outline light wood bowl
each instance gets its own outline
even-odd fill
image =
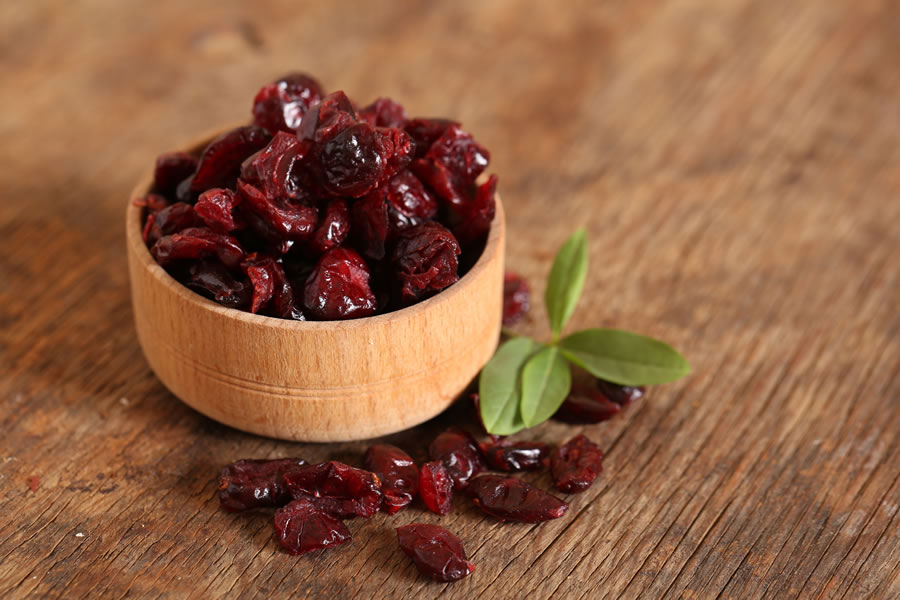
[[[224,307],[184,287],[155,262],[142,240],[141,209],[129,201],[126,226],[128,259],[134,315],[139,343],[152,370],[174,395],[206,416],[238,429],[271,437],[301,441],[345,441],[370,438],[407,429],[428,420],[446,409],[466,388],[495,351],[501,326],[505,236],[504,212],[498,196],[497,213],[481,258],[458,282],[430,299],[398,311],[357,320],[326,322],[296,322],[267,317]],[[143,176],[130,195],[132,200],[146,195],[152,183],[152,170]],[[188,147],[187,152],[202,149],[214,135],[207,135]]]

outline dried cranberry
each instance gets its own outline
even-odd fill
[[[194,173],[198,164],[198,160],[195,156],[182,152],[174,152],[160,155],[157,159],[155,164],[153,189],[162,194],[168,196],[173,195],[179,183]]]
[[[403,106],[389,98],[379,98],[372,103],[358,112],[359,119],[377,127],[398,127],[402,128],[406,123],[408,116]]]
[[[191,205],[185,203],[177,202],[163,208],[157,212],[149,214],[145,224],[143,239],[148,245],[152,245],[163,236],[172,234],[201,224]]]
[[[476,569],[468,560],[461,542],[456,536],[443,527],[429,524],[413,523],[396,529],[400,546],[407,555],[412,558],[419,572],[439,582],[452,582],[464,578]]]
[[[300,141],[294,135],[281,131],[276,134],[265,148],[247,158],[241,165],[241,179],[259,189],[270,202],[289,199],[302,199],[303,193],[300,184],[300,172],[303,158],[308,150],[309,143]]]
[[[410,167],[416,175],[431,187],[440,198],[455,206],[463,206],[468,198],[467,191],[489,163],[489,152],[475,141],[473,137],[456,125],[452,125],[447,128],[422,157],[413,161]]]
[[[297,132],[297,137],[301,140],[320,142],[329,139],[344,129],[358,122],[357,116],[352,104],[343,91],[336,91],[326,96],[320,101],[312,105],[303,118]]]
[[[364,465],[366,469],[376,474],[381,481],[384,498],[383,505],[388,514],[393,514],[409,505],[415,496],[418,488],[419,470],[412,458],[402,450],[393,445],[379,444],[371,447],[367,450],[364,460]]]
[[[319,255],[342,244],[350,233],[350,210],[347,200],[338,197],[328,202],[324,215],[308,242],[308,247],[315,255]]]
[[[403,304],[410,304],[420,300],[449,286],[458,280],[458,257],[462,251],[454,235],[442,225],[436,222],[429,221],[399,232],[392,254],[392,260],[400,286],[400,292]]]
[[[376,298],[370,286],[371,273],[364,260],[354,250],[347,248],[339,247],[328,251],[322,255],[307,280],[304,295],[304,305],[311,316],[320,320],[337,320],[364,317],[373,314],[377,307]]]
[[[336,196],[361,197],[385,180],[389,160],[394,152],[394,146],[391,140],[366,123],[357,123],[347,127],[313,148],[313,161],[311,165],[321,192],[325,195]]]
[[[158,212],[170,204],[169,200],[165,197],[159,194],[151,193],[147,193],[144,197],[133,200],[133,205],[146,208],[148,214],[150,214]]]
[[[228,465],[221,470],[218,480],[218,493],[221,506],[227,511],[234,512],[256,508],[281,506],[289,502],[291,498],[283,479],[284,473],[291,469],[307,464],[304,460],[297,458],[285,458],[272,460],[248,459],[240,460]]]
[[[387,243],[391,232],[388,203],[383,194],[383,190],[379,189],[354,202],[351,212],[352,230],[356,245],[365,256],[375,260],[380,260],[385,257]]]
[[[455,208],[463,220],[454,228],[454,233],[460,242],[465,245],[474,244],[486,237],[489,231],[496,212],[496,203],[495,194],[498,179],[496,175],[492,175],[482,185],[477,188],[473,199]]]
[[[508,478],[501,475],[486,474],[478,476],[471,481],[467,491],[472,497],[475,504],[484,512],[500,520],[535,523],[557,518],[563,516],[568,509],[568,505],[558,498],[517,478]]]
[[[252,290],[248,283],[235,279],[225,267],[216,261],[206,260],[191,264],[186,285],[199,292],[210,297],[218,303],[231,308],[244,308],[250,305]]]
[[[191,192],[199,193],[214,187],[229,187],[239,175],[242,162],[248,157],[262,148],[270,141],[270,135],[266,130],[256,126],[251,125],[237,128],[221,135],[211,141],[202,154],[190,187]]]
[[[470,478],[484,470],[486,466],[477,444],[470,434],[459,429],[451,428],[438,435],[429,446],[429,454],[432,460],[441,461],[447,469],[453,481],[455,487],[461,488],[465,486]]]
[[[279,79],[262,87],[255,97],[252,111],[255,123],[273,133],[280,130],[285,131],[295,131],[299,126],[302,118],[312,104],[322,99],[323,91],[319,83],[311,77],[302,73],[291,73]]]
[[[505,326],[513,324],[521,319],[530,310],[530,287],[525,279],[519,275],[513,272],[506,272],[504,276],[503,326]]]
[[[543,467],[546,459],[550,453],[550,448],[542,442],[510,442],[502,439],[491,444],[482,445],[482,451],[489,466],[493,469],[503,471],[537,470]]]
[[[346,543],[352,539],[350,531],[340,519],[319,509],[315,504],[308,499],[298,499],[275,511],[274,526],[280,545],[292,555],[297,555]]]
[[[599,447],[583,435],[578,435],[555,451],[551,457],[551,471],[556,488],[567,493],[575,493],[584,491],[590,486],[602,470],[603,454]]]
[[[247,274],[253,286],[253,296],[251,306],[251,312],[256,313],[260,312],[281,318],[296,320],[305,320],[302,310],[297,304],[293,288],[285,273],[281,264],[271,257],[253,254],[246,259],[241,266]]]
[[[214,255],[227,267],[233,269],[237,268],[245,255],[244,251],[235,239],[228,235],[215,232],[207,228],[187,228],[179,232],[161,237],[151,248],[151,253],[160,265],[165,266],[176,260],[205,258]]]
[[[336,461],[301,467],[291,470],[284,475],[285,484],[293,497],[298,499],[309,497],[316,506],[329,513],[341,517],[360,516],[368,518],[377,512],[382,502],[381,484],[379,478],[370,472],[354,468]]]
[[[460,127],[460,123],[448,119],[432,118],[416,118],[406,122],[404,126],[405,131],[411,136],[415,144],[415,154],[416,158],[420,158],[428,152],[435,141],[442,136],[447,129],[452,126]]]
[[[233,231],[237,228],[233,214],[235,208],[241,199],[235,192],[229,189],[217,188],[211,188],[201,194],[193,208],[195,212],[209,228],[222,233],[227,233]]]
[[[624,386],[600,379],[596,382],[598,389],[606,398],[624,408],[625,407],[644,396],[646,392],[646,388],[642,386],[640,387]]]
[[[394,231],[399,231],[418,224],[435,217],[438,211],[438,205],[436,199],[426,190],[421,181],[408,171],[403,171],[392,178],[381,188],[388,203],[391,226]]]
[[[303,204],[293,204],[287,201],[276,201],[266,196],[255,187],[241,180],[237,180],[237,188],[248,211],[253,213],[278,235],[286,239],[296,240],[308,238],[315,229],[319,215],[315,207]]]
[[[612,418],[621,411],[621,406],[610,400],[598,389],[592,386],[581,384],[574,384],[566,399],[555,414],[554,418],[563,422],[579,424],[588,423],[598,423]]]
[[[442,461],[432,461],[424,464],[420,469],[418,482],[419,494],[427,508],[436,514],[445,515],[449,513],[452,507],[453,487],[453,481]]]

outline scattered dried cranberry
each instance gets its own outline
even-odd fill
[[[411,304],[432,295],[458,281],[458,257],[462,251],[454,235],[442,225],[433,221],[428,221],[417,226],[406,229],[398,233],[398,238],[392,253],[392,260],[400,286],[400,293],[403,304]]]
[[[292,469],[306,464],[304,460],[297,458],[285,458],[272,460],[245,459],[229,464],[221,470],[218,480],[218,496],[223,509],[233,512],[262,507],[282,506],[292,499],[283,481],[284,473]]]
[[[364,458],[364,465],[366,469],[376,474],[381,481],[384,507],[388,514],[393,514],[409,505],[417,494],[419,475],[419,470],[412,458],[402,450],[393,445],[383,444],[377,444],[368,449]]]
[[[464,578],[476,569],[468,560],[460,540],[453,534],[444,528],[437,525],[414,523],[396,529],[400,546],[407,555],[412,558],[419,572],[439,582],[452,582]]]
[[[280,545],[292,555],[297,555],[346,543],[352,539],[350,531],[340,519],[319,509],[311,500],[305,498],[295,500],[275,512],[274,525]]]
[[[550,448],[543,442],[512,442],[505,440],[500,440],[490,444],[482,445],[482,452],[490,468],[502,471],[536,470],[543,467],[547,458],[550,454]]]
[[[323,95],[323,91],[319,83],[311,77],[302,73],[291,73],[265,86],[259,91],[254,100],[253,110],[254,122],[273,133],[277,131],[295,131],[299,126],[302,118],[312,104],[319,101]]]
[[[354,468],[335,460],[323,463],[301,467],[292,470],[284,475],[284,481],[292,497],[296,499],[309,498],[321,510],[340,517],[362,516],[368,518],[377,512],[382,502],[381,482],[377,476],[370,472]]]
[[[484,474],[472,479],[467,489],[476,505],[484,512],[500,520],[536,523],[560,517],[566,513],[568,505],[558,498],[517,478],[508,478],[501,475]]]
[[[267,131],[259,127],[251,125],[237,128],[221,135],[211,141],[201,155],[197,169],[190,184],[190,191],[200,193],[208,189],[216,187],[231,187],[239,174],[242,162],[248,157],[265,146],[270,141],[270,136]]]
[[[424,464],[420,470],[418,486],[420,495],[427,508],[433,512],[443,516],[451,511],[453,492],[453,481],[443,462],[437,460]]]
[[[252,286],[245,281],[238,280],[220,263],[213,260],[205,260],[191,264],[186,285],[224,306],[243,309],[251,304]]]
[[[160,265],[165,266],[176,260],[204,258],[215,255],[227,267],[233,269],[238,267],[245,255],[244,251],[236,240],[230,236],[218,233],[206,228],[187,228],[179,232],[161,237],[151,248],[151,253]]]
[[[239,197],[233,190],[220,188],[211,188],[200,195],[193,209],[196,214],[209,228],[222,233],[228,233],[237,229],[233,212],[239,201]]]
[[[179,183],[195,173],[199,161],[195,156],[182,152],[175,152],[161,155],[157,158],[154,173],[154,180],[153,189],[164,195],[170,195],[174,193]]]
[[[465,487],[470,479],[485,469],[484,460],[474,439],[466,432],[452,427],[438,435],[429,446],[429,454],[432,460],[443,462],[456,488]]]
[[[371,273],[362,257],[351,249],[338,247],[323,254],[307,279],[304,295],[304,305],[311,316],[320,320],[338,320],[362,317],[373,314],[377,306],[376,298],[370,286]]]
[[[602,470],[603,454],[599,447],[583,435],[579,435],[560,447],[551,455],[551,471],[556,488],[567,493],[575,493],[584,491],[590,486]]]
[[[625,406],[642,397],[646,388],[622,386],[601,380],[597,380],[597,385],[574,384],[568,397],[554,416],[554,418],[563,422],[580,424],[601,422],[610,419],[621,412]]]
[[[606,398],[624,408],[645,395],[646,388],[642,386],[640,387],[624,386],[600,379],[596,381],[598,389]]]
[[[521,319],[530,310],[530,287],[525,279],[519,275],[513,272],[506,272],[504,278],[503,325],[507,326],[515,323]]]
[[[314,254],[319,255],[342,244],[346,239],[350,231],[350,209],[346,199],[340,198],[329,201],[325,214],[309,241],[309,248]]]
[[[379,98],[368,106],[360,110],[358,114],[359,118],[373,126],[382,127],[395,127],[402,128],[406,123],[408,116],[402,105],[388,98]]]

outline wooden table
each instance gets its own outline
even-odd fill
[[[0,5],[0,190],[0,597],[425,597],[470,598],[759,597],[900,598],[900,98],[900,5],[889,1],[619,0],[608,2],[255,2],[257,8],[176,3],[33,2]],[[590,490],[573,497],[568,516],[539,526],[495,523],[459,498],[453,515],[440,519],[419,509],[350,523],[355,541],[334,551],[294,559],[278,550],[267,514],[231,515],[218,510],[215,477],[219,466],[237,458],[294,455],[359,463],[366,444],[303,445],[262,439],[222,427],[182,405],[152,376],[134,336],[124,255],[123,217],[128,189],[155,156],[201,131],[248,115],[250,99],[263,82],[298,67],[364,101],[384,94],[403,100],[413,114],[455,115],[491,149],[509,217],[508,265],[531,278],[538,300],[553,251],[580,224],[590,230],[589,286],[572,326],[607,325],[665,338],[691,358],[696,373],[678,384],[662,386],[614,421],[585,427],[549,423],[524,436],[558,443],[583,430],[608,452],[604,474]],[[422,580],[396,545],[393,527],[414,521],[440,522],[461,536],[478,571],[450,587]],[[421,459],[434,431],[469,419],[461,406],[421,428],[388,438]],[[520,332],[548,335],[540,300]]]

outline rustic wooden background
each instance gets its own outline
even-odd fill
[[[402,2],[208,2],[30,2],[0,3],[0,576],[0,597],[445,597],[449,598],[756,597],[899,598],[900,594],[900,93],[900,5],[890,0],[685,0]],[[296,67],[363,101],[385,94],[404,101],[414,114],[458,116],[492,151],[509,217],[508,265],[530,277],[538,294],[554,250],[578,224],[588,225],[591,247],[590,281],[573,326],[614,325],[665,338],[685,353],[696,367],[690,379],[658,389],[615,421],[583,428],[549,424],[527,434],[556,444],[583,430],[609,452],[605,473],[589,491],[572,498],[569,516],[540,526],[496,523],[458,498],[454,514],[439,520],[462,538],[478,571],[451,587],[423,581],[395,544],[394,525],[439,519],[418,509],[351,523],[353,543],[323,554],[294,559],[277,549],[268,515],[220,513],[214,494],[217,467],[236,458],[293,455],[358,463],[366,444],[304,445],[265,440],[220,426],[185,407],[161,386],[143,360],[133,331],[124,253],[123,220],[127,191],[156,155],[209,128],[246,116],[257,86]],[[433,432],[469,417],[459,407],[423,427],[389,438],[420,458]],[[547,335],[540,302],[520,331]]]

